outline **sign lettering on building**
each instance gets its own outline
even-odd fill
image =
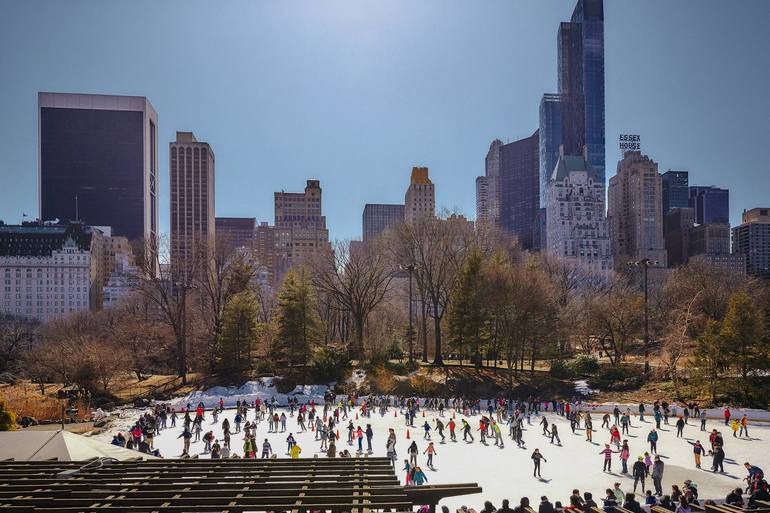
[[[619,134],[619,147],[622,153],[624,153],[627,151],[641,151],[640,135],[636,134]]]

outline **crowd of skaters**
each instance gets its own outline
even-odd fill
[[[557,426],[540,413],[552,412],[568,420],[572,434],[585,434],[585,441],[596,445],[593,413],[580,401],[544,401],[531,397],[526,400],[447,398],[419,398],[376,395],[360,398],[353,396],[343,398],[327,392],[322,405],[311,399],[300,404],[298,397],[291,397],[281,410],[276,399],[247,401],[237,400],[232,425],[226,417],[221,423],[223,438],[217,440],[212,429],[205,431],[204,424],[210,416],[213,425],[225,407],[223,398],[212,409],[201,403],[195,406],[189,404],[178,412],[168,405],[158,405],[141,416],[127,438],[120,434],[112,442],[159,455],[153,445],[153,437],[158,431],[182,424],[182,458],[190,457],[190,442],[204,441],[204,451],[212,458],[277,458],[278,454],[266,437],[261,443],[255,437],[260,423],[267,423],[269,433],[287,433],[285,456],[298,459],[302,451],[288,425],[289,419],[297,432],[313,431],[320,450],[329,458],[371,454],[374,435],[371,424],[365,421],[373,415],[401,417],[406,426],[422,433],[423,450],[414,438],[409,441],[403,467],[406,485],[420,485],[429,481],[417,459],[424,455],[427,469],[435,470],[434,463],[439,454],[434,441],[441,444],[460,441],[470,444],[475,443],[477,435],[481,444],[504,448],[505,435],[521,448],[526,449],[524,434],[537,416],[545,440],[558,447],[562,445]],[[600,452],[604,472],[611,472],[613,455],[618,454],[623,474],[632,473],[634,494],[640,485],[642,493],[666,504],[662,488],[664,464],[658,454],[658,430],[663,425],[675,424],[679,438],[687,427],[699,424],[701,432],[706,432],[706,411],[693,404],[680,406],[657,400],[649,413],[645,404],[639,404],[636,417],[628,407],[624,411],[617,407],[601,415],[601,429],[607,429],[609,441]],[[701,468],[701,457],[712,456],[712,471],[723,472],[724,438],[716,428],[708,436],[709,450],[698,440],[691,442],[696,468]],[[623,438],[630,428],[654,422],[646,438],[650,450],[639,453],[629,470],[629,462],[632,458],[628,440]],[[726,407],[723,422],[733,429],[733,436],[748,437],[748,420],[745,414],[737,420]],[[395,431],[390,427],[386,441],[386,454],[395,468],[398,456]],[[532,453],[534,478],[542,478],[541,464],[548,461],[538,447]],[[240,450],[232,448],[233,435],[238,435]],[[346,433],[347,447],[341,445],[341,432]],[[437,413],[430,422],[425,416],[426,411]],[[646,489],[647,478],[652,480],[653,490]],[[480,419],[472,424],[466,417],[476,416]],[[671,495],[677,497],[675,485]]]

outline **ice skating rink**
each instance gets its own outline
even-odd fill
[[[374,434],[372,446],[374,456],[386,456],[385,444],[389,428],[394,428],[397,435],[397,474],[404,483],[403,461],[408,458],[407,447],[415,439],[421,454],[417,461],[427,476],[429,484],[476,482],[484,489],[482,494],[448,499],[442,503],[454,512],[461,504],[480,509],[486,499],[500,508],[502,499],[509,499],[513,508],[524,495],[537,505],[542,494],[552,501],[560,500],[566,507],[571,490],[590,491],[599,504],[605,489],[618,481],[624,491],[633,491],[633,478],[621,473],[619,454],[613,454],[612,473],[602,472],[603,456],[599,453],[609,441],[609,431],[601,428],[601,414],[591,414],[595,430],[592,443],[585,441],[585,431],[580,429],[573,434],[567,419],[551,413],[545,413],[548,421],[557,423],[562,445],[553,444],[543,435],[539,416],[532,416],[531,425],[524,423],[526,448],[520,448],[507,436],[508,426],[502,425],[504,448],[494,447],[494,439],[488,439],[487,445],[482,444],[477,430],[480,416],[464,417],[450,408],[441,420],[446,424],[455,412],[458,442],[449,441],[449,429],[445,428],[446,442],[442,444],[435,428],[431,433],[437,451],[433,469],[427,468],[422,425],[427,419],[434,429],[438,411],[418,412],[414,428],[405,426],[405,417],[392,406],[385,416],[373,411],[370,418],[356,417],[356,410],[349,414],[355,426],[371,424]],[[664,493],[670,493],[672,483],[680,485],[688,478],[698,485],[700,498],[724,498],[730,489],[744,485],[743,478],[747,475],[742,463],[748,461],[766,471],[770,470],[770,425],[749,425],[751,438],[733,438],[731,429],[722,422],[709,419],[706,432],[701,432],[699,422],[691,420],[684,430],[684,438],[677,438],[673,419],[670,426],[662,425],[659,431],[658,452],[665,464],[663,483]],[[259,422],[256,439],[258,455],[266,437],[280,458],[288,458],[286,439],[291,432],[301,448],[303,458],[326,457],[312,431],[300,432],[295,417],[290,417],[288,409],[280,408],[276,412],[287,412],[287,432],[268,433],[268,421]],[[710,456],[703,457],[702,470],[695,469],[692,446],[686,442],[699,440],[709,449],[708,434],[713,429],[720,431],[725,441],[725,474],[715,474],[709,470],[712,460]],[[634,415],[629,433],[621,438],[628,439],[631,452],[629,470],[636,458],[648,450],[647,435],[654,423],[650,417],[641,423]],[[176,427],[163,430],[155,438],[154,445],[164,457],[179,457],[184,443],[178,436],[182,433],[183,416],[179,416]],[[235,409],[226,409],[214,425],[211,411],[206,411],[202,434],[212,430],[221,445],[223,436],[221,422],[228,417],[233,432]],[[355,455],[357,446],[347,444],[347,419],[338,424],[340,439],[337,443],[337,452],[347,449]],[[531,454],[538,447],[546,459],[542,464],[542,479],[533,478]],[[461,418],[466,418],[474,429],[474,443],[462,442]],[[232,451],[242,456],[243,432],[231,434]],[[190,454],[208,458],[202,440],[191,444]],[[109,432],[109,437],[130,427],[131,419],[125,419]],[[255,418],[253,408],[248,415],[249,422]],[[652,479],[647,478],[645,485],[652,488]],[[641,490],[637,490],[637,496],[642,497]]]

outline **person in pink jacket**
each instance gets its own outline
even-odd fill
[[[623,443],[620,452],[620,458],[622,465],[622,469],[621,473],[626,474],[628,473],[628,469],[627,462],[630,456],[630,451],[627,440],[623,440]]]

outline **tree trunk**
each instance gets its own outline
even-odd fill
[[[530,372],[534,377],[535,368],[536,352],[537,344],[535,339],[533,338],[531,342],[531,357],[530,368]]]
[[[441,318],[438,314],[439,310],[439,306],[438,301],[434,300],[433,304],[434,312],[435,347],[434,365],[443,365],[443,360],[441,342]],[[424,351],[423,361],[427,362],[427,346]]]
[[[507,360],[508,365],[509,369],[508,376],[508,389],[509,395],[512,394],[513,386],[513,376],[514,372],[512,363],[512,356],[513,356],[511,352],[509,352]]]
[[[423,361],[427,361],[427,305],[421,296],[421,330],[423,350]]]
[[[356,315],[354,316],[355,332],[355,344],[357,356],[359,361],[363,361],[364,355],[363,337],[364,325],[364,321],[363,316]]]
[[[181,334],[177,336],[178,368],[178,375],[181,379],[183,384],[187,384],[186,371],[186,341],[184,336],[185,335]]]

